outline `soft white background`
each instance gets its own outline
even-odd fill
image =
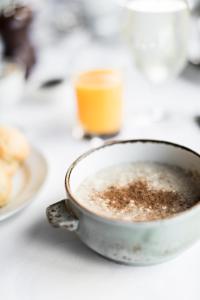
[[[200,70],[189,67],[180,78],[158,87],[151,87],[136,71],[132,70],[131,63],[124,49],[115,45],[102,46],[98,44],[91,43],[88,37],[81,35],[74,36],[73,41],[64,43],[59,47],[41,55],[40,63],[22,103],[7,114],[7,121],[23,129],[32,143],[42,150],[48,160],[49,168],[48,180],[40,193],[34,200],[31,206],[19,214],[5,221],[0,224],[0,299],[7,300],[77,299],[106,299],[167,300],[171,299],[182,300],[200,300],[200,243],[196,245],[173,261],[160,265],[149,267],[131,267],[115,264],[95,254],[80,242],[74,233],[51,228],[47,222],[45,214],[45,210],[48,205],[65,197],[64,182],[64,175],[69,164],[80,154],[91,146],[88,142],[77,141],[71,137],[71,130],[75,122],[75,107],[71,84],[68,80],[57,98],[50,100],[52,93],[43,95],[41,100],[37,93],[33,94],[32,86],[37,86],[37,82],[55,73],[68,75],[90,67],[102,66],[107,67],[117,66],[124,72],[126,89],[125,98],[125,126],[119,138],[153,138],[164,139],[183,144],[199,151],[200,147],[200,130],[193,121],[193,117],[200,112]],[[162,122],[146,126],[139,126],[134,124],[134,113],[139,111],[144,104],[148,107],[163,107],[171,113],[171,117]],[[76,56],[72,63],[71,56]]]

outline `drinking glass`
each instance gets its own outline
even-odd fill
[[[129,48],[136,67],[150,82],[158,84],[176,76],[181,72],[185,65],[187,60],[188,33],[189,31],[189,10],[186,1],[182,0],[129,0],[124,3],[125,17],[125,31],[127,42]],[[155,114],[155,118],[162,118],[164,112],[160,111],[160,114]]]
[[[118,134],[121,128],[122,122],[122,95],[123,85],[121,75],[117,70],[105,69],[95,69],[80,74],[74,82],[77,101],[77,108],[78,116],[81,132],[81,137],[95,141],[101,142],[102,143],[104,139],[112,138]]]

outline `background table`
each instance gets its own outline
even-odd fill
[[[200,300],[200,247],[199,243],[171,262],[151,267],[129,267],[113,263],[97,255],[80,242],[75,234],[62,230],[52,229],[46,219],[45,210],[48,205],[65,197],[64,178],[67,167],[81,153],[91,147],[91,143],[75,140],[70,133],[75,121],[75,109],[73,93],[70,81],[68,81],[60,98],[52,102],[34,97],[28,88],[22,104],[6,114],[7,121],[20,127],[24,130],[32,143],[42,150],[48,160],[49,168],[49,175],[44,187],[31,206],[19,214],[0,223],[0,299],[4,300],[77,299],[106,299],[167,300],[171,299],[192,300]],[[52,73],[64,74],[67,70],[68,74],[74,73],[88,67],[118,67],[122,69],[125,75],[126,92],[125,97],[125,126],[119,138],[151,138],[164,139],[186,145],[198,151],[200,150],[200,130],[193,121],[193,117],[200,112],[200,70],[189,66],[180,78],[153,89],[133,68],[125,49],[119,45],[103,45],[92,42],[83,32],[62,43],[57,49],[46,50],[45,56],[41,52],[41,60],[31,82],[34,82]],[[146,126],[135,126],[133,114],[145,106],[161,106],[172,114],[162,122]],[[69,64],[73,56],[73,63]]]

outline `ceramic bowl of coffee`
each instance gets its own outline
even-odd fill
[[[107,258],[121,263],[135,265],[150,265],[164,262],[176,256],[194,244],[200,238],[200,154],[180,145],[163,141],[149,140],[127,140],[108,143],[98,148],[89,151],[78,158],[68,169],[65,180],[66,191],[67,195],[66,199],[53,204],[47,208],[47,216],[51,225],[55,227],[62,227],[70,231],[74,231],[87,246]]]

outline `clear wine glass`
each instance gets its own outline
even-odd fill
[[[124,3],[125,19],[125,32],[127,43],[136,67],[149,81],[155,84],[161,83],[176,76],[181,72],[185,65],[187,60],[188,37],[189,27],[189,9],[186,1],[182,0],[129,0]],[[164,115],[164,111],[160,110],[159,114],[157,109],[156,114],[153,110],[149,112],[144,112],[145,119],[149,118],[151,122],[155,116],[156,121],[160,120]],[[143,118],[146,123],[149,122]],[[140,117],[138,113],[136,117]]]

